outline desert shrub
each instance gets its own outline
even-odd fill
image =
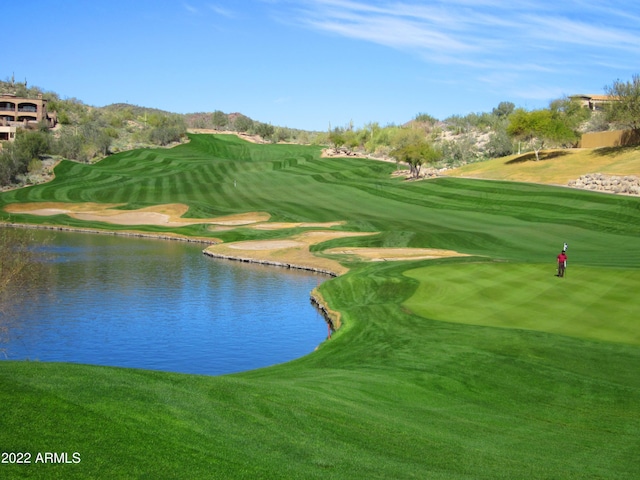
[[[62,130],[54,144],[53,149],[54,153],[68,159],[75,160],[84,160],[82,153],[84,141],[83,137],[76,134],[74,129],[68,128]]]
[[[148,134],[148,138],[150,142],[157,145],[164,146],[174,142],[180,141],[182,135],[185,132],[176,126],[161,126],[151,129]]]
[[[34,159],[30,160],[27,166],[27,170],[29,173],[33,173],[38,172],[42,169],[42,165],[43,165],[41,160],[37,158],[32,158]]]
[[[495,158],[510,155],[513,153],[513,144],[511,139],[504,129],[494,132],[489,136],[489,140],[485,147],[485,155],[489,158]]]

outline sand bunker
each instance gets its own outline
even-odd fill
[[[296,267],[316,269],[341,274],[346,273],[349,269],[341,265],[339,261],[314,255],[310,250],[309,246],[333,239],[355,236],[375,235],[375,232],[318,231],[314,230],[295,235],[287,239],[246,241],[214,245],[206,249],[207,253],[213,256],[230,257],[247,261],[271,263]],[[353,257],[363,261],[381,261],[418,260],[462,256],[466,255],[451,250],[416,248],[379,248],[339,247],[326,250],[323,253]]]
[[[276,230],[280,229],[303,228],[329,228],[341,225],[346,222],[337,222],[315,223],[311,223],[301,222],[297,223],[293,222],[271,222],[269,223],[259,223],[250,227],[259,230]]]
[[[254,212],[211,218],[182,218],[190,208],[184,204],[169,204],[153,206],[135,210],[119,210],[124,204],[72,203],[54,202],[7,204],[5,212],[45,216],[64,215],[87,221],[96,221],[120,225],[151,225],[171,227],[178,227],[196,224],[210,224],[210,230],[231,229],[244,226],[260,230],[273,230],[305,227],[310,228],[329,228],[343,224],[345,222],[306,223],[268,222],[270,215],[264,212]],[[353,232],[329,230],[310,230],[285,239],[246,241],[215,245],[207,248],[207,252],[215,256],[225,256],[258,262],[275,262],[295,267],[312,268],[342,274],[349,270],[336,260],[317,256],[310,252],[310,246],[333,239],[347,237],[373,235],[377,232]],[[465,255],[449,250],[415,248],[370,248],[340,247],[327,250],[322,253],[352,257],[365,261],[419,260],[459,256]]]
[[[324,253],[354,256],[361,260],[376,261],[389,261],[412,260],[433,259],[438,258],[468,256],[459,252],[448,250],[420,248],[364,248],[357,247],[353,248],[334,248],[324,251]]]
[[[253,241],[237,242],[229,244],[228,247],[232,249],[243,250],[274,250],[292,248],[306,245],[304,243],[292,240],[269,240],[267,241]]]
[[[259,263],[275,263],[293,267],[314,269],[341,274],[346,273],[348,269],[335,260],[319,257],[308,251],[311,245],[332,239],[352,236],[371,235],[376,233],[368,233],[337,231],[309,231],[291,237],[287,239],[246,241],[214,245],[206,249],[207,253],[213,256],[228,257]]]
[[[12,204],[5,207],[6,212],[45,216],[50,216],[63,214],[80,220],[105,222],[120,225],[151,225],[173,227],[177,227],[196,224],[208,224],[226,226],[239,226],[268,221],[270,217],[269,213],[255,212],[219,217],[198,219],[181,217],[188,212],[189,206],[182,204],[169,204],[153,206],[135,210],[120,210],[115,209],[126,204],[111,204],[81,203],[77,204],[56,202]]]

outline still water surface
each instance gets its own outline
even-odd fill
[[[291,360],[309,353],[327,337],[326,322],[310,303],[309,292],[327,277],[316,274],[212,259],[202,254],[203,245],[169,241],[86,234],[36,232],[37,236],[53,236],[44,249],[48,253],[51,269],[23,299],[13,312],[8,343],[3,346],[9,359],[70,362],[213,375],[245,371]]]

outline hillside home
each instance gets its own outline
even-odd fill
[[[593,111],[599,111],[604,109],[607,104],[617,101],[617,97],[606,95],[599,95],[581,94],[569,96],[569,98],[573,100],[578,100],[582,106],[587,107]]]
[[[16,130],[17,130],[15,126],[11,126],[5,125],[0,124],[0,141],[13,141],[15,138]]]
[[[40,93],[36,99],[18,97],[12,94],[4,93],[0,95],[0,140],[14,140],[16,127],[22,127],[27,128],[34,127],[40,122],[45,121],[50,128],[53,128],[57,122],[57,117],[55,112],[47,112],[47,100],[43,99]]]

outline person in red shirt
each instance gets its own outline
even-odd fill
[[[567,257],[564,249],[557,257],[558,267],[558,277],[564,277],[567,261]]]

